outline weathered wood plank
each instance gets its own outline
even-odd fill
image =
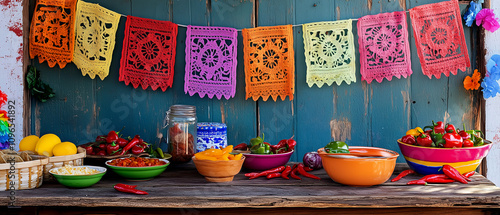
[[[324,209],[316,208],[312,209],[308,208],[247,208],[225,209],[196,209],[192,208],[188,209],[165,209],[123,208],[118,211],[114,208],[59,208],[52,207],[48,208],[40,208],[37,214],[44,215],[67,214],[73,215],[90,213],[121,214],[141,214],[145,215],[168,214],[218,214],[222,215],[227,214],[281,214],[293,214],[297,215],[320,214],[345,214],[349,215],[380,214],[404,214],[409,215],[432,214],[448,215],[463,214],[487,214],[488,212],[492,213],[494,210],[482,210],[463,208],[417,208],[397,208],[385,209],[381,208],[359,209],[352,209],[340,208],[330,209],[322,208]],[[33,210],[29,207],[27,210],[29,214]],[[21,209],[24,211],[25,207]]]
[[[387,182],[379,186],[365,187],[352,187],[339,184],[329,179],[324,170],[317,170],[312,172],[322,179],[318,180],[306,178],[300,181],[296,180],[287,180],[279,178],[270,180],[263,178],[248,180],[242,173],[238,174],[232,182],[224,183],[209,183],[197,172],[192,164],[171,167],[160,176],[150,181],[133,182],[139,189],[147,191],[150,195],[140,196],[117,192],[112,188],[115,183],[131,183],[115,177],[107,177],[91,187],[83,189],[69,189],[55,182],[44,183],[40,188],[29,190],[22,190],[16,191],[16,206],[48,206],[101,207],[179,208],[234,208],[243,207],[262,208],[293,207],[316,208],[332,208],[336,207],[355,208],[432,207],[491,208],[500,208],[500,189],[491,182],[479,174],[474,175],[470,184],[453,183],[449,184],[434,184],[426,186],[408,186],[404,184],[408,181],[420,178],[420,176],[410,175],[397,182]],[[9,199],[0,199],[0,203],[5,202]]]

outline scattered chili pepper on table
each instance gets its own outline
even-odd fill
[[[415,171],[411,169],[407,169],[409,170],[406,170],[402,172],[396,177],[391,180],[391,182],[395,182],[406,176],[410,174],[415,174]]]
[[[300,180],[302,179],[298,176],[296,174],[298,170],[297,169],[297,164],[294,164],[293,168],[292,166],[292,171],[290,173],[290,177],[294,178],[295,179]]]
[[[474,172],[476,171],[469,171],[471,172],[464,173],[463,176],[467,178],[469,178],[476,173]]]
[[[261,176],[267,176],[269,174],[278,172],[282,172],[285,168],[285,166],[281,166],[279,167],[278,167],[268,170],[262,172],[249,178],[249,179],[253,179],[257,178]]]
[[[266,176],[267,180],[268,179],[274,178],[281,177],[282,174],[278,172],[276,173],[271,173]]]
[[[464,176],[461,175],[458,170],[449,165],[443,165],[442,169],[445,175],[464,184],[468,184],[468,183]]]
[[[406,184],[409,185],[427,185],[427,182],[423,180],[412,180],[414,181],[410,181]]]
[[[134,188],[130,188],[133,186],[122,186],[125,184],[117,184],[113,187],[117,190],[121,192],[137,194],[142,195],[146,195],[149,194],[145,191],[139,190]]]
[[[300,164],[298,164],[297,168],[299,173],[304,176],[307,177],[315,179],[320,180],[320,178],[312,174],[308,173],[304,170],[304,166],[301,162]]]
[[[288,175],[289,175],[292,170],[291,166],[287,166],[283,172],[281,176],[283,177],[281,178],[289,179]]]

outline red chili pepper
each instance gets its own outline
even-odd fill
[[[292,171],[290,173],[290,177],[295,178],[293,179],[301,180],[301,179],[300,177],[296,175],[297,170],[298,172],[297,164],[294,164],[293,168],[292,166]]]
[[[412,145],[416,145],[416,141],[414,136],[410,134],[408,135],[406,135],[401,138],[401,141],[408,144]]]
[[[424,181],[436,179],[452,179],[447,176],[448,175],[442,174],[429,174],[431,175],[427,175],[423,177],[420,179],[418,180],[424,180]]]
[[[137,186],[138,185],[130,185],[119,183],[120,184],[116,184],[116,186],[122,186],[122,187],[135,189]]]
[[[289,166],[286,166],[285,170],[283,171],[281,177],[286,178],[284,179],[289,179],[288,175],[289,175],[292,170],[293,169]]]
[[[106,142],[106,137],[108,136],[104,135],[100,135],[96,137],[95,142]]]
[[[252,177],[260,173],[254,172],[251,173],[246,173],[245,176],[248,177]]]
[[[475,171],[471,171],[469,172],[463,174],[463,175],[465,178],[469,178],[475,174]]]
[[[120,146],[118,145],[113,142],[112,143],[107,145],[106,150],[106,151],[108,155],[114,155],[112,154],[116,152],[116,151],[120,149]]]
[[[442,138],[445,140],[444,148],[461,148],[463,143],[463,140],[461,136],[455,133],[445,133]]]
[[[102,143],[100,145],[99,143],[99,148],[102,150],[106,150],[106,144]]]
[[[86,153],[87,155],[91,155],[95,154],[93,150],[93,147],[91,146],[87,146],[85,147]]]
[[[308,173],[304,170],[304,165],[301,163],[299,163],[297,168],[299,173],[304,176],[307,177],[315,179],[320,180],[320,178],[312,174]]]
[[[270,149],[274,154],[279,154],[277,153],[279,149],[278,145],[272,145],[271,144]]]
[[[406,184],[409,185],[427,185],[427,182],[423,180],[412,180],[414,181],[410,181]]]
[[[464,184],[468,184],[468,183],[464,176],[461,175],[458,170],[449,165],[444,165],[442,168],[443,171],[445,175]]]
[[[274,178],[281,177],[281,173],[277,172],[279,173],[271,173],[266,176],[267,180],[268,179]]]
[[[267,176],[269,174],[278,172],[282,172],[285,168],[285,166],[282,166],[278,167],[271,169],[261,172],[254,176],[249,178],[249,179],[253,179],[257,178],[261,176]]]
[[[135,189],[136,188],[130,188],[122,186],[121,186],[118,184],[114,186],[115,189],[121,192],[137,194],[142,195],[147,195],[148,193],[144,191]]]
[[[410,174],[414,174],[415,172],[415,171],[411,169],[407,169],[409,170],[406,170],[402,172],[396,177],[391,180],[391,182],[395,182],[406,176]]]
[[[122,138],[118,138],[116,142],[116,144],[118,144],[121,148],[125,147],[128,143],[128,141],[126,139]]]
[[[464,130],[459,131],[458,133],[462,138],[463,140],[470,139],[471,137],[471,135]]]
[[[430,147],[431,147],[433,142],[430,135],[428,135],[421,133],[423,134],[420,134],[417,138],[417,143],[419,146]]]
[[[114,131],[110,131],[107,136],[106,138],[106,142],[109,143],[115,142],[119,138],[117,133]]]
[[[474,142],[472,140],[468,139],[464,139],[463,142],[462,147],[472,147],[474,146]]]
[[[280,140],[277,145],[279,147],[277,148],[282,148],[287,146],[287,139],[282,139],[284,140]]]
[[[100,150],[100,151],[96,153],[96,155],[101,156],[106,156],[106,151],[104,150]]]
[[[448,133],[457,133],[455,126],[452,124],[448,123],[446,126],[445,131]]]
[[[136,135],[133,137],[139,139],[139,144],[141,144],[145,141],[138,135]]]
[[[427,181],[425,182],[432,183],[440,183],[442,184],[447,183],[451,183],[455,182],[455,180],[448,178],[449,179],[437,178],[430,178],[424,181]]]
[[[233,147],[233,150],[247,150],[248,146],[246,143],[241,143]]]
[[[304,170],[307,172],[309,172],[313,170],[313,169],[307,166],[304,166]]]
[[[129,142],[123,149],[120,154],[121,155],[123,155],[134,146],[140,142],[140,140],[138,138],[134,137],[133,139],[129,141]]]
[[[144,152],[144,148],[138,143],[137,145],[133,146],[131,150],[134,155],[138,155]]]

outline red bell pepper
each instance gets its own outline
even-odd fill
[[[142,145],[139,145],[139,143],[137,144],[134,146],[133,146],[131,150],[133,154],[138,155],[144,152],[144,149]]]
[[[119,137],[118,138],[118,134],[114,131],[110,131],[107,136],[106,138],[106,142],[109,143],[111,143],[117,141]]]
[[[112,143],[107,145],[106,150],[107,154],[110,155],[114,155],[120,148],[120,146],[116,144],[113,141]]]
[[[102,142],[106,142],[106,137],[108,136],[104,135],[100,135],[96,137],[95,142],[99,142],[98,143]]]
[[[128,143],[129,142],[125,139],[123,138],[119,138],[116,140],[116,144],[118,144],[121,148],[125,147]]]
[[[474,142],[472,140],[468,139],[464,139],[463,142],[462,148],[463,147],[472,147],[474,146]]]
[[[408,144],[412,145],[416,145],[416,141],[414,136],[410,134],[408,135],[406,135],[401,138],[401,141]]]
[[[463,140],[470,139],[471,137],[471,135],[464,130],[459,131],[458,133],[462,138]]]
[[[443,139],[445,140],[444,148],[461,148],[463,144],[463,140],[461,136],[459,134],[455,133],[447,133],[443,135]]]
[[[439,133],[441,134],[445,132],[445,127],[443,122],[441,121],[436,122],[438,123],[434,123],[434,121],[432,122],[434,126],[433,129],[434,127],[434,131],[435,133]]]
[[[445,131],[448,133],[457,133],[455,126],[452,124],[448,123],[446,126]]]
[[[419,146],[430,147],[432,146],[433,142],[431,138],[431,136],[424,134],[420,134],[417,138],[417,143]]]

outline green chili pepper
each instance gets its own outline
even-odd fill
[[[252,138],[250,141],[252,147],[259,144],[263,143],[263,139],[260,137],[255,137],[257,138]]]
[[[324,147],[324,148],[327,153],[350,153],[349,150],[348,146],[345,142],[339,141],[333,141],[329,143]]]
[[[484,139],[480,137],[477,136],[475,137],[474,146],[480,146],[484,145]]]

